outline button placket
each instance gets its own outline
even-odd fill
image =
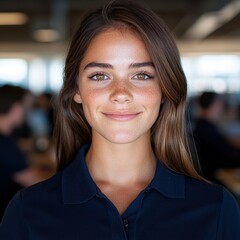
[[[126,229],[129,225],[128,220],[127,219],[123,219],[123,224]]]

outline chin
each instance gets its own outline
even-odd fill
[[[137,136],[133,136],[128,133],[129,134],[112,134],[111,137],[107,138],[108,141],[115,144],[128,144],[133,142],[137,140],[138,138]]]

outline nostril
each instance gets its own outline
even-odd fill
[[[118,94],[116,95],[111,99],[115,102],[122,103],[126,103],[131,101],[132,98],[131,95],[127,94],[120,94],[122,95]]]
[[[110,96],[111,101],[115,102],[116,103],[127,103],[132,101],[133,97],[130,91],[125,88],[123,89],[119,89],[113,92]]]
[[[129,102],[131,100],[123,98],[118,98],[113,100],[115,101],[113,102]]]

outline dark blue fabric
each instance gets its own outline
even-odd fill
[[[84,146],[75,159],[67,168],[50,179],[31,187],[20,191],[12,200],[7,210],[0,228],[0,240],[96,240],[102,239],[107,240],[155,240],[159,239],[180,240],[240,240],[240,214],[239,209],[233,197],[223,187],[211,184],[178,174],[172,172],[166,168],[158,161],[156,173],[152,182],[130,205],[124,214],[120,216],[116,208],[99,190],[89,174],[85,161],[84,156],[88,148]]]
[[[218,182],[218,179],[215,178],[215,171],[220,168],[233,168],[240,167],[240,149],[233,146],[221,132],[215,124],[205,119],[199,119],[196,123],[194,131],[194,137],[197,148],[202,172],[205,178],[209,180],[214,182]]]
[[[16,143],[12,137],[6,135],[0,134],[0,178],[3,179],[7,179],[9,178],[15,173],[26,168],[27,166],[27,162],[25,156]]]
[[[13,175],[19,171],[23,170],[28,167],[27,166],[27,162],[23,153],[19,148],[16,143],[12,137],[6,135],[0,134],[0,223],[4,212],[6,207],[11,199],[22,187],[17,184],[13,179]]]

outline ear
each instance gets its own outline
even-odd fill
[[[74,101],[77,103],[81,104],[82,102],[82,100],[79,92],[77,92],[74,96]]]

